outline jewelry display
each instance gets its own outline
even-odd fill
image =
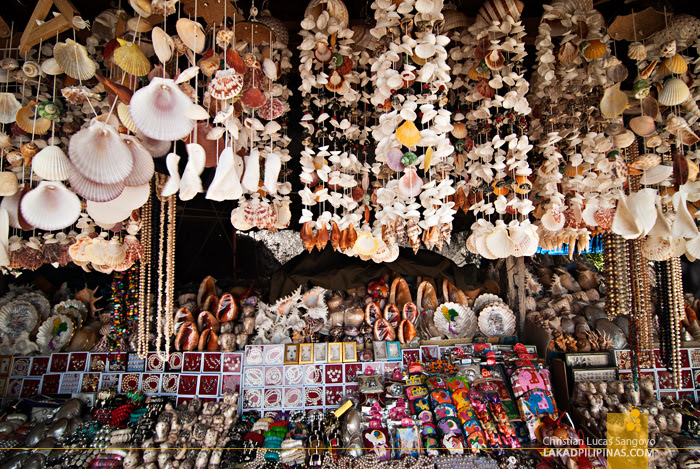
[[[166,177],[159,174],[156,186],[156,190],[160,202],[158,247],[159,251],[158,256],[156,310],[156,349],[161,360],[165,361],[169,360],[171,338],[175,332],[174,325],[174,291],[175,269],[176,198],[174,194],[167,197],[161,195],[166,182]]]
[[[172,394],[177,393],[179,380],[179,375],[175,374],[167,374],[167,373],[162,376],[162,384],[161,388],[163,393]]]

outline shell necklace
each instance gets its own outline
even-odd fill
[[[151,314],[150,307],[151,303],[148,299],[151,283],[150,271],[152,240],[152,229],[151,225],[152,219],[152,202],[150,196],[148,200],[141,210],[142,229],[141,234],[142,245],[144,249],[140,261],[140,266],[138,304],[138,312],[139,316],[138,325],[138,330],[137,353],[140,358],[145,359],[148,351],[150,323]]]
[[[160,358],[166,362],[169,358],[171,337],[174,332],[174,319],[173,315],[174,297],[175,249],[175,218],[176,198],[174,194],[167,197],[158,196],[161,203],[160,217],[159,246],[157,300],[156,306],[157,310],[156,321],[157,334],[156,341],[156,350]],[[157,186],[157,193],[160,194],[166,181],[166,176],[160,174]],[[168,216],[167,225],[165,221],[166,211]],[[160,348],[164,339],[164,350]],[[162,274],[165,267],[165,276]]]

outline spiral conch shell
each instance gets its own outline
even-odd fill
[[[602,115],[607,118],[613,118],[619,115],[624,111],[628,104],[628,99],[627,94],[620,90],[620,83],[616,83],[616,84],[606,89],[600,104],[600,107]]]

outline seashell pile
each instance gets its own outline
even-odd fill
[[[608,320],[605,307],[605,296],[601,294],[602,285],[599,273],[582,263],[578,263],[575,271],[571,272],[564,268],[537,267],[534,272],[529,270],[526,276],[527,289],[530,294],[526,301],[526,318],[528,322],[543,329],[550,335],[549,349],[564,352],[587,352],[623,349],[628,346],[629,328],[626,316],[617,316],[614,321]]]

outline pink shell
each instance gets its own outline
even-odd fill
[[[400,162],[403,156],[403,152],[399,149],[393,147],[386,155],[386,162],[390,169],[397,172],[405,170],[405,166]]]
[[[282,103],[279,99],[275,98],[269,98],[265,104],[258,109],[258,115],[262,118],[266,120],[272,120],[276,119],[282,115],[284,111],[284,107]]]
[[[404,175],[400,178],[399,183],[399,189],[401,193],[405,196],[410,197],[415,197],[420,194],[422,189],[423,181],[418,175],[414,167],[407,167],[404,171]]]
[[[209,86],[209,92],[213,98],[223,100],[230,99],[238,95],[241,91],[243,87],[243,77],[237,75],[233,69],[219,70]]]

